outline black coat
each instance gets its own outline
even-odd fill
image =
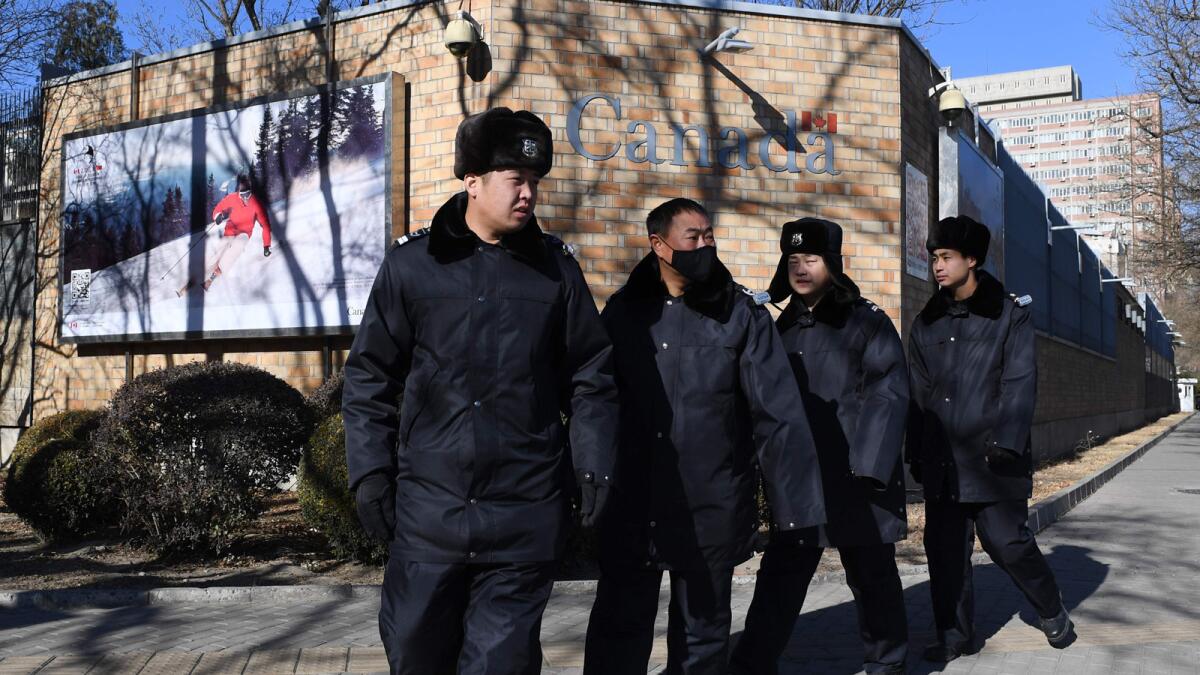
[[[350,485],[380,470],[396,475],[396,526],[390,554],[404,560],[436,562],[528,562],[553,560],[560,555],[568,522],[572,469],[594,471],[598,481],[611,477],[616,453],[614,430],[618,416],[615,384],[611,369],[611,347],[579,266],[562,242],[540,231],[535,220],[497,245],[484,244],[467,227],[463,217],[467,197],[464,192],[450,199],[437,213],[428,232],[420,231],[388,252],[376,280],[346,364],[343,404]],[[571,416],[569,457],[561,414]],[[403,392],[403,404],[397,411],[396,399]]]
[[[601,556],[606,563],[684,569],[731,567],[749,558],[758,526],[756,495],[760,466],[779,529],[792,530],[825,522],[817,457],[799,393],[769,313],[731,279],[727,270],[720,265],[711,283],[688,289],[682,299],[669,297],[659,275],[657,259],[652,253],[635,268],[626,285],[609,300],[602,317],[611,337],[621,402],[619,485],[601,529]]]
[[[907,537],[902,451],[909,400],[909,381],[902,342],[890,318],[874,304],[862,298],[835,298],[832,292],[811,311],[795,296],[776,322],[797,379],[819,456],[828,523],[809,532],[799,533],[801,543],[822,546],[846,546],[891,543]]]
[[[945,292],[937,292],[913,323],[909,346],[912,396],[906,459],[920,462],[926,498],[976,503],[1029,498],[1032,488],[1032,460],[1030,433],[1036,402],[1036,339],[1031,317],[994,277],[979,271],[977,291],[964,302],[955,302]],[[1010,461],[998,462],[987,458],[999,452]]]

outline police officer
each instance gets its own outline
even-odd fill
[[[612,339],[621,408],[619,471],[621,484],[600,531],[601,574],[586,640],[584,673],[599,675],[646,673],[663,571],[670,573],[667,673],[725,674],[731,617],[730,598],[733,566],[749,558],[757,528],[756,488],[760,469],[779,529],[791,531],[825,522],[817,458],[801,400],[778,335],[760,298],[736,284],[719,260],[709,215],[698,202],[675,198],[650,211],[647,222],[652,251],[636,266],[624,287],[609,300],[602,317]]]
[[[552,586],[553,562],[561,555],[568,521],[572,469],[581,486],[585,525],[596,521],[607,498],[615,459],[616,391],[611,368],[611,348],[579,266],[563,243],[540,230],[534,216],[539,181],[552,166],[552,136],[544,123],[530,112],[496,108],[463,120],[456,137],[455,173],[465,188],[442,205],[428,228],[409,234],[389,250],[377,277],[347,361],[343,406],[350,483],[355,490],[360,521],[369,532],[391,542],[378,621],[392,673],[436,674],[447,673],[497,674],[538,673],[541,665],[539,626]],[[570,416],[570,454],[561,417]]]
[[[975,641],[971,558],[976,530],[986,552],[1012,579],[1041,617],[1040,626],[1052,647],[1065,647],[1072,639],[1072,626],[1052,573],[1027,526],[1027,501],[1032,491],[1032,457],[1030,435],[1036,396],[1035,330],[1026,308],[1030,298],[1007,295],[999,281],[983,270],[991,235],[986,227],[967,216],[945,218],[932,229],[926,244],[939,288],[913,323],[909,346],[912,399],[906,454],[914,479],[923,483],[926,502],[924,544],[928,561],[937,641],[923,653],[928,661],[947,662],[979,648]]]
[[[776,323],[798,383],[819,455],[828,523],[815,528],[774,532],[761,561],[745,629],[732,658],[736,671],[775,674],[777,660],[784,651],[825,547],[837,546],[855,601],[865,650],[865,672],[903,672],[907,649],[907,625],[902,587],[895,561],[895,542],[907,536],[902,454],[909,389],[903,346],[890,317],[862,296],[853,281],[843,271],[841,254],[842,228],[835,223],[811,217],[784,224],[780,245],[782,254],[770,291],[773,302],[791,299]]]

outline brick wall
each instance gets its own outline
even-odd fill
[[[479,110],[490,84],[461,76],[462,67],[442,46],[442,27],[458,4],[434,2],[372,14],[336,23],[334,41],[335,79],[348,80],[390,73],[400,73],[408,85],[410,130],[409,176],[411,213],[393,213],[393,224],[427,220],[444,199],[459,188],[451,172],[454,131],[462,112]],[[42,177],[35,360],[35,419],[61,409],[101,407],[126,379],[126,346],[76,346],[60,344],[57,336],[60,153],[63,135],[131,121],[131,73],[126,70],[46,89],[46,146],[49,151]],[[149,118],[319,86],[326,82],[326,41],[320,23],[282,35],[248,36],[233,44],[142,66],[138,73],[138,118]],[[323,339],[182,341],[128,345],[133,375],[169,365],[204,359],[236,360],[264,368],[307,392],[321,383],[325,366],[321,350],[328,343]],[[348,340],[330,339],[332,368],[339,367]],[[403,209],[403,171],[395,172],[393,208]],[[403,148],[402,114],[392,128],[393,147]],[[485,5],[472,10],[477,19],[487,22],[491,9]]]
[[[585,272],[600,301],[619,288],[637,260],[648,252],[644,226],[645,213],[668,197],[685,196],[704,202],[714,215],[721,255],[739,282],[765,289],[778,261],[778,231],[783,222],[808,215],[838,220],[846,229],[846,269],[893,318],[899,318],[900,99],[898,81],[898,31],[893,29],[620,2],[565,2],[536,0],[495,8],[490,41],[496,48],[493,96],[499,105],[529,105],[547,120],[554,131],[558,158],[538,213],[543,226],[579,247]],[[750,135],[752,156],[768,118],[806,111],[837,114],[836,163],[842,174],[776,173],[760,166],[751,170],[679,166],[631,162],[622,151],[607,161],[592,161],[572,152],[566,133],[568,111],[575,100],[592,92],[620,98],[624,119],[617,121],[607,103],[588,108],[581,138],[591,153],[608,152],[615,142],[629,140],[625,125],[638,120],[656,128],[660,156],[673,156],[671,124],[700,126],[715,140],[721,127],[741,127]],[[739,26],[756,49],[742,54],[719,53],[716,66],[704,64],[695,51],[729,26]],[[690,134],[688,158],[695,162],[696,134]],[[772,161],[784,162],[778,144],[773,144]]]
[[[463,115],[498,105],[532,109],[554,129],[557,157],[537,212],[544,227],[577,245],[583,267],[601,304],[645,253],[644,214],[664,199],[682,195],[700,200],[713,211],[723,258],[740,282],[765,289],[777,261],[778,228],[786,221],[811,214],[836,220],[846,228],[846,269],[895,320],[901,315],[900,248],[900,33],[897,29],[633,3],[495,0],[471,5],[471,13],[483,27],[488,50],[459,61],[442,44],[442,28],[458,4],[435,2],[371,13],[343,13],[331,41],[336,81],[398,72],[407,84],[409,153],[402,157],[404,128],[393,122],[394,163],[407,162],[409,211],[394,214],[393,223],[423,227],[446,198],[461,187],[452,177],[454,132]],[[47,162],[43,177],[37,325],[35,418],[60,409],[102,406],[127,375],[202,358],[236,360],[263,367],[307,392],[319,384],[326,368],[340,366],[348,340],[232,340],[96,346],[63,345],[57,340],[57,253],[60,151],[63,135],[130,121],[131,73],[127,70],[47,89]],[[138,117],[144,119],[318,86],[326,82],[328,41],[320,23],[299,30],[240,38],[225,45],[143,65],[138,72]],[[835,156],[840,175],[775,172],[759,165],[758,141],[779,117],[805,112],[838,114]],[[567,112],[580,94],[593,92],[620,97],[624,115],[619,124],[600,107],[586,118],[582,138],[590,148],[626,140],[625,125],[637,120],[655,129],[663,164],[633,163],[622,154],[600,163],[575,154],[566,136]],[[752,169],[703,168],[673,165],[672,123],[703,127],[715,142],[722,127],[739,127],[749,135]],[[758,46],[747,54],[719,54],[718,65],[704,65],[694,51],[733,24]],[[393,208],[404,210],[404,171],[396,171]],[[697,163],[695,132],[687,136],[687,161]],[[784,163],[787,155],[779,142],[770,149],[771,162]],[[925,59],[910,49],[903,57]]]
[[[938,71],[932,68],[919,47],[905,36],[901,41],[901,53],[900,70],[903,113],[901,119],[902,139],[902,162],[913,166],[926,175],[928,182],[928,227],[932,227],[938,218],[939,165],[938,160],[938,130],[941,118],[934,103],[928,98],[928,90],[943,79]],[[900,323],[902,335],[907,339],[912,322],[928,300],[933,290],[932,277],[920,279],[905,272],[902,276],[902,290]],[[905,243],[902,236],[901,247]]]

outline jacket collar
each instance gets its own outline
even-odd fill
[[[801,328],[807,328],[819,323],[825,324],[839,329],[846,325],[853,308],[853,302],[839,302],[831,290],[811,311],[800,297],[793,293],[788,304],[784,309],[777,320],[778,329],[782,332],[795,325]]]
[[[999,318],[1003,311],[1003,303],[1005,299],[1005,292],[1002,284],[986,271],[979,270],[977,273],[978,285],[975,293],[964,301],[955,301],[948,291],[939,289],[928,302],[920,315],[925,324],[929,324],[946,315],[961,317],[971,314],[991,319]]]
[[[695,311],[724,324],[731,316],[735,291],[732,276],[724,265],[718,260],[711,277],[705,283],[688,285],[683,296],[683,303]],[[634,269],[631,273],[625,287],[632,297],[638,299],[657,299],[667,295],[667,289],[661,279],[657,254],[650,252]]]
[[[459,259],[472,254],[481,240],[470,230],[465,221],[465,214],[468,196],[465,191],[453,196],[440,207],[433,219],[430,229],[428,252],[438,258]],[[518,256],[531,261],[539,261],[547,254],[541,230],[536,221],[536,216],[531,216],[525,226],[516,232],[503,236],[500,241],[500,246]]]

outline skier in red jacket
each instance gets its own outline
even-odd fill
[[[270,224],[265,210],[257,197],[253,194],[249,178],[241,173],[237,177],[237,192],[227,195],[215,207],[212,214],[213,223],[225,225],[213,264],[207,269],[204,278],[203,287],[206,292],[218,276],[231,268],[242,253],[251,236],[256,222],[262,227],[263,256],[271,256],[271,245]],[[190,278],[176,294],[182,297],[194,283]]]

